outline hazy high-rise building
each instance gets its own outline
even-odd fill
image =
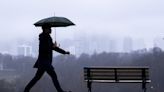
[[[21,45],[17,47],[17,53],[18,55],[27,56],[32,56],[32,46],[26,45]]]
[[[131,52],[133,49],[133,41],[131,37],[125,37],[123,41],[123,51],[126,52]]]
[[[117,52],[117,48],[116,41],[113,39],[111,39],[108,43],[108,47],[109,45],[108,50],[110,52]]]
[[[133,42],[133,50],[139,50],[146,49],[146,45],[144,39],[140,38],[138,39],[134,39]]]
[[[74,35],[74,40],[75,52],[77,56],[82,55],[80,54],[84,53],[90,54],[90,38],[89,40],[90,36],[86,33],[82,33],[84,34],[78,34]]]
[[[164,50],[164,39],[161,37],[156,37],[153,42],[154,42],[154,46],[152,47],[158,47]]]
[[[75,52],[77,56],[78,56],[83,53],[87,53],[87,49],[86,51],[87,47],[87,43],[83,40],[75,40]]]

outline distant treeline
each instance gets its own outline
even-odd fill
[[[72,92],[87,92],[87,86],[85,81],[84,83],[83,72],[83,67],[88,66],[148,66],[150,67],[151,83],[147,85],[148,91],[149,92],[163,92],[164,90],[164,72],[163,74],[164,66],[164,53],[161,49],[156,47],[150,50],[149,51],[145,50],[134,51],[130,53],[108,53],[104,52],[99,54],[94,53],[93,55],[83,54],[81,56],[77,57],[70,55],[60,55],[53,58],[53,65],[57,74],[60,83],[64,90],[72,90]],[[37,58],[19,56],[15,57],[16,56],[6,55],[0,54],[0,64],[4,66],[2,67],[1,65],[0,76],[0,92],[23,92],[23,90],[25,86],[31,79],[34,75],[36,71],[36,69],[32,68]],[[142,85],[140,84],[100,84],[96,83],[94,84],[93,85],[93,92],[142,92]],[[56,92],[56,91],[55,87],[54,87],[50,77],[45,74],[37,84],[32,90],[31,92]]]

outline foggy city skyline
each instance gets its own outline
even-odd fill
[[[108,53],[113,52],[130,52],[140,50],[146,50],[148,51],[155,47],[158,47],[162,49],[163,51],[164,47],[164,43],[163,39],[157,38],[153,40],[153,44],[152,48],[147,48],[145,43],[144,39],[133,39],[132,37],[116,38],[118,39],[110,37],[107,41],[106,38],[108,37],[103,36],[103,38],[100,36],[89,36],[85,35],[84,37],[83,35],[81,39],[79,36],[75,36],[74,38],[76,39],[70,39],[58,40],[58,45],[60,45],[60,47],[64,48],[70,51],[72,55],[78,56],[83,53],[85,53],[91,55],[95,53],[99,53],[106,52]],[[38,53],[38,39],[35,39],[31,41],[31,42],[23,40],[12,46],[16,50],[12,52],[10,49],[9,51],[6,47],[6,51],[0,53],[6,54],[17,55],[32,56],[37,57]],[[55,38],[54,36],[53,38]]]
[[[34,0],[23,1],[19,0],[13,0],[11,1],[7,0],[5,1],[0,1],[1,21],[1,28],[0,32],[1,32],[0,42],[1,46],[0,52],[16,54],[18,45],[22,45],[20,43],[28,42],[31,43],[35,40],[38,40],[38,36],[41,31],[41,28],[35,27],[33,24],[40,19],[52,16],[63,16],[68,18],[76,24],[76,26],[67,27],[52,29],[57,31],[57,42],[60,43],[60,41],[69,39],[76,40],[75,35],[82,39],[87,35],[95,38],[99,37],[106,41],[112,40],[116,41],[117,45],[119,44],[123,45],[124,38],[129,37],[133,39],[133,49],[145,47],[146,48],[151,48],[157,45],[163,46],[164,30],[164,11],[163,0],[132,0],[134,1],[128,0],[123,1],[121,0],[97,0],[96,2],[93,0],[85,1],[87,0],[71,0],[67,1],[61,0],[59,1],[55,0],[48,0],[44,1]],[[115,51],[123,51],[122,46]],[[52,37],[54,37],[54,32],[52,32]],[[159,43],[157,40],[154,39],[159,39]],[[136,43],[140,43],[139,45]],[[142,46],[138,46],[142,44]],[[102,38],[105,37],[105,39]]]

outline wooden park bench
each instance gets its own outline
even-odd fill
[[[84,80],[87,82],[88,92],[91,92],[92,84],[93,82],[100,83],[142,83],[142,88],[144,92],[146,92],[146,83],[150,83],[151,82],[149,78],[149,68],[147,67],[128,66],[123,66],[119,67],[84,67]]]

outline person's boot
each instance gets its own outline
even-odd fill
[[[30,91],[24,90],[24,92],[28,92]]]

